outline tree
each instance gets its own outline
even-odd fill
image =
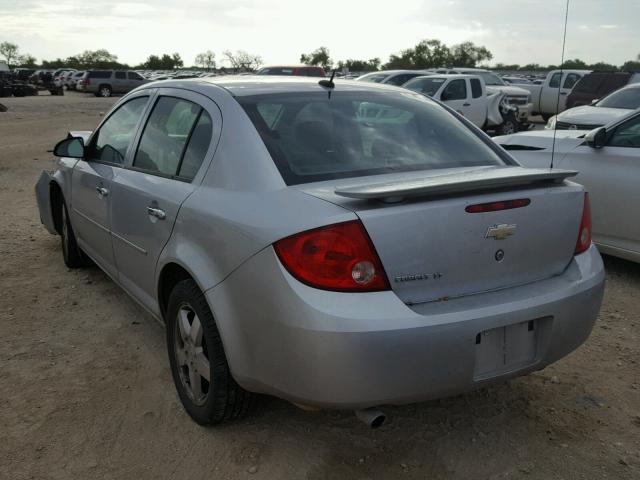
[[[32,68],[36,67],[36,58],[29,54],[25,54],[18,57],[17,58],[16,63],[19,67],[28,68]]]
[[[251,54],[243,50],[239,50],[234,53],[233,51],[227,50],[222,53],[226,59],[231,65],[235,73],[240,72],[253,71],[259,68],[263,64],[262,58],[258,55]]]
[[[320,66],[324,69],[327,70],[331,69],[333,62],[330,57],[329,50],[325,47],[320,47],[308,54],[301,54],[300,58],[300,62],[307,65]]]
[[[624,63],[620,68],[622,71],[633,72],[640,72],[640,54],[638,54],[635,61],[634,60],[630,60]]]
[[[473,68],[479,63],[486,60],[491,60],[493,57],[492,53],[484,46],[477,46],[472,42],[468,41],[451,47],[449,62],[452,66]]]
[[[19,55],[19,49],[18,45],[6,41],[1,43],[0,44],[0,53],[5,59],[8,66],[11,67]]]
[[[381,60],[378,58],[374,58],[369,60],[358,60],[350,59],[343,61],[338,61],[338,68],[341,69],[346,68],[350,71],[354,72],[371,71],[376,71],[380,68]]]
[[[171,55],[171,59],[173,62],[174,67],[171,68],[181,68],[185,65],[179,53],[174,53]],[[163,57],[164,59],[164,54]]]
[[[567,69],[587,69],[588,67],[589,66],[585,62],[577,58],[572,60],[567,60],[562,64],[562,68]]]
[[[201,53],[196,56],[195,61],[196,64],[208,70],[213,68],[214,69],[216,68],[215,53],[210,50],[206,50],[208,51]]]
[[[138,67],[143,69],[160,70],[171,70],[175,68],[181,68],[184,63],[179,54],[175,53],[171,55],[167,54],[164,54],[161,56],[150,54],[146,61],[139,65]]]
[[[589,69],[596,71],[613,71],[615,72],[619,70],[617,66],[615,65],[604,62],[598,62],[589,66]]]

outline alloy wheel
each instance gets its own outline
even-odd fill
[[[200,406],[206,402],[211,385],[210,366],[205,338],[201,321],[191,306],[185,303],[181,305],[178,311],[175,326],[174,339],[175,345],[175,358],[183,388],[193,403]]]

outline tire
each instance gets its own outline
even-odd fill
[[[75,235],[70,222],[66,205],[62,201],[61,214],[61,219],[60,232],[63,257],[65,265],[69,268],[79,268],[87,265],[87,261],[85,256],[78,246]]]
[[[503,123],[498,126],[497,131],[498,135],[508,135],[512,134],[517,133],[519,129],[519,125],[517,120],[515,116],[511,113],[503,115]]]
[[[106,98],[111,96],[112,92],[111,86],[107,85],[101,85],[98,90],[97,94],[95,95]]]
[[[252,395],[237,384],[230,373],[220,335],[211,311],[204,296],[194,281],[188,278],[180,282],[172,289],[165,318],[168,353],[173,380],[184,408],[194,421],[201,425],[212,425],[239,419],[246,414],[250,406]]]

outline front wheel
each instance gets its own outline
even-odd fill
[[[112,92],[112,90],[110,86],[106,85],[101,85],[98,92],[98,96],[103,97],[110,97]]]
[[[511,112],[507,114],[503,115],[503,123],[497,127],[497,133],[500,135],[510,135],[518,132],[519,128],[518,122],[516,118]]]
[[[166,316],[166,329],[168,353],[173,379],[180,399],[186,411],[200,425],[211,425],[238,419],[245,415],[249,408],[251,394],[240,387],[231,375],[220,336],[210,309],[203,294],[193,280],[189,279],[180,282],[175,286],[170,296]]]

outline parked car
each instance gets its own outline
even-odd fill
[[[616,72],[592,72],[582,77],[574,86],[567,98],[566,105],[567,109],[584,105],[590,105],[599,99],[603,98],[610,93],[626,85],[640,82],[640,73]]]
[[[566,100],[572,89],[583,76],[591,72],[590,70],[578,70],[566,69],[564,70],[554,70],[548,73],[544,81],[539,85],[521,85],[521,87],[529,91],[531,95],[532,106],[532,115],[541,115],[546,122],[552,116],[566,109]]]
[[[13,70],[15,74],[17,79],[23,81],[28,81],[31,76],[35,73],[35,69],[19,68],[17,68]]]
[[[326,75],[324,70],[322,67],[306,65],[296,65],[292,66],[269,66],[259,69],[256,73],[256,75],[266,75],[289,76],[325,77]]]
[[[82,78],[82,81],[76,84],[78,90],[88,93],[93,93],[97,96],[108,97],[115,93],[126,93],[144,84],[150,82],[134,71],[116,70],[87,70]]]
[[[378,71],[365,74],[355,79],[357,81],[364,82],[385,84],[399,86],[404,84],[413,78],[430,74],[430,72],[423,70],[387,70],[385,71]]]
[[[488,70],[477,68],[455,67],[451,68],[441,68],[433,71],[440,74],[464,74],[477,75],[481,76],[489,93],[498,92],[503,93],[506,97],[507,103],[518,108],[517,119],[525,129],[528,125],[531,111],[531,97],[528,91],[518,86],[507,85],[498,75]]]
[[[529,79],[523,77],[507,76],[501,76],[501,79],[506,83],[510,85],[528,85],[532,83]]]
[[[53,74],[53,82],[54,86],[60,89],[62,89],[64,86],[65,77],[68,72],[74,72],[78,70],[74,69],[57,69]]]
[[[435,75],[416,77],[404,84],[403,87],[441,101],[462,115],[474,124],[486,131],[493,131],[500,135],[512,134],[518,131],[518,122],[516,116],[517,111],[506,103],[505,95],[500,92],[493,92],[489,94],[481,77],[477,75]]]
[[[590,196],[593,227],[593,239],[601,252],[640,263],[640,224],[637,220],[640,201],[640,189],[637,184],[640,177],[640,112],[632,112],[625,117],[591,131],[567,130],[556,132],[554,160],[554,167],[576,170],[580,173],[574,179],[585,186]],[[526,132],[503,137],[494,137],[495,141],[512,154],[519,162],[528,167],[543,168],[550,166],[554,131],[547,130]]]
[[[85,72],[83,71],[77,71],[79,72],[74,72],[71,76],[67,81],[67,88],[70,90],[76,90],[78,81],[83,77]]]
[[[545,128],[550,129],[558,129],[591,130],[609,123],[628,115],[630,110],[634,110],[640,108],[640,84],[631,84],[612,93],[591,105],[586,105],[570,109],[550,118]]]
[[[590,334],[602,300],[604,275],[602,260],[590,241],[588,199],[582,186],[566,181],[575,171],[525,169],[486,136],[450,110],[421,95],[403,89],[363,82],[304,79],[259,79],[252,77],[165,81],[142,86],[119,100],[94,132],[73,133],[54,147],[59,169],[43,173],[35,188],[41,219],[50,233],[59,234],[66,266],[80,267],[88,256],[154,316],[165,321],[172,376],[185,410],[201,425],[237,418],[247,410],[251,392],[270,394],[301,404],[329,408],[354,409],[410,403],[476,388],[543,368],[577,348]],[[368,411],[371,426],[380,425],[384,416]]]

